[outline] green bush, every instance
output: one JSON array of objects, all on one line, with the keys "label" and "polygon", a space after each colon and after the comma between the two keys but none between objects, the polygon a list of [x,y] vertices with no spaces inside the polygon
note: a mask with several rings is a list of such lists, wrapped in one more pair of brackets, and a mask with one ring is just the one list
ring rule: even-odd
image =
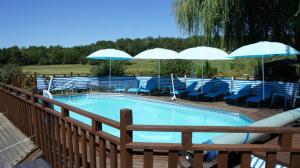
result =
[{"label": "green bush", "polygon": [[[217,75],[218,70],[215,66],[214,68],[209,61],[205,61],[203,67],[204,72],[203,73],[204,77],[209,78],[211,78],[215,76],[216,75]],[[197,74],[198,76],[202,76],[202,66],[201,63],[197,70]]]},{"label": "green bush", "polygon": [[[110,67],[109,61],[101,61],[101,62],[96,65],[97,66],[92,67],[90,71],[93,76],[107,76],[109,75],[109,71]],[[111,75],[114,76],[124,76],[125,74],[126,66],[126,62],[128,61],[112,61],[111,68]]]},{"label": "green bush", "polygon": [[183,76],[185,75],[190,76],[192,75],[192,71],[194,66],[193,62],[189,60],[168,60],[166,61],[162,61],[161,64],[161,75],[170,75],[172,73],[177,76]]},{"label": "green bush", "polygon": [[12,82],[12,77],[17,76],[15,75],[22,74],[23,72],[21,67],[15,64],[6,64],[1,67],[0,74],[0,81],[5,83],[9,83],[8,84]]}]

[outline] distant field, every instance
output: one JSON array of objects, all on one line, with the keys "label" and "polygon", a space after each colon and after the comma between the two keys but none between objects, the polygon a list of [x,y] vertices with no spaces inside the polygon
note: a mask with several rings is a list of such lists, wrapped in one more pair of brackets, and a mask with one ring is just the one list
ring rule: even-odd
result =
[{"label": "distant field", "polygon": [[28,66],[24,66],[23,69],[24,72],[28,72],[32,73],[36,72],[39,74],[67,74],[73,72],[74,74],[79,73],[89,73],[92,66],[90,65],[75,64],[73,65],[38,65]]},{"label": "distant field", "polygon": [[[74,64],[72,65],[42,65],[24,66],[23,69],[24,72],[29,72],[33,73],[36,72],[39,74],[70,74],[71,72],[74,74],[83,74],[90,73],[90,69],[94,66],[88,64],[84,65],[80,64]],[[228,77],[232,76],[243,77],[244,77],[243,74],[248,74],[253,75],[254,71],[254,67],[258,64],[254,61],[249,61],[249,65],[248,63],[244,68],[244,66],[240,67],[234,67],[233,70],[230,66],[231,61],[209,61],[214,68],[215,66],[218,70],[218,74],[221,74]],[[130,62],[133,64],[127,66],[126,73],[128,75],[154,75],[158,73],[157,69],[158,61],[156,60],[148,61],[150,60],[137,60],[139,61],[134,61]],[[193,61],[195,64],[196,75],[200,76],[201,68],[201,61]]]},{"label": "distant field", "polygon": [[[68,74],[72,72],[74,74],[90,73],[90,69],[92,68],[92,65],[86,64],[87,65],[78,64],[74,64],[72,65],[38,65],[24,66],[23,69],[24,72],[28,72],[32,73],[36,72],[39,74]],[[157,61],[147,61],[141,60],[139,61],[133,61],[131,65],[127,67],[126,72],[128,74],[133,74],[140,75],[144,74],[145,75],[152,74],[156,72],[155,70]]]}]

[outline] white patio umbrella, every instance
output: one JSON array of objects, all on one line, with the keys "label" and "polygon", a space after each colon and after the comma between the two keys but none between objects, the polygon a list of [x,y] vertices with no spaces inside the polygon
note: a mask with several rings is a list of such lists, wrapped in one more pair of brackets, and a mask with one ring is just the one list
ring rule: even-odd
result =
[{"label": "white patio umbrella", "polygon": [[284,43],[274,42],[263,41],[252,44],[246,45],[237,49],[230,54],[229,55],[230,58],[261,58],[262,62],[262,75],[263,79],[262,83],[263,91],[263,100],[265,99],[264,86],[264,57],[283,56],[300,55],[300,52],[293,48],[293,47],[283,44]]},{"label": "white patio umbrella", "polygon": [[110,89],[111,71],[111,64],[112,60],[131,60],[132,58],[132,56],[125,52],[120,50],[112,49],[102,49],[92,53],[92,54],[86,57],[87,59],[102,60],[108,60],[110,61],[109,78],[109,89]]},{"label": "white patio umbrella", "polygon": [[159,71],[158,78],[159,76],[158,82],[159,90],[160,88],[160,60],[166,60],[173,59],[177,59],[178,55],[178,53],[172,50],[161,48],[156,48],[152,49],[146,50],[140,53],[133,58],[136,59],[151,59],[158,60]]},{"label": "white patio umbrella", "polygon": [[224,51],[220,49],[211,47],[203,46],[199,46],[201,47],[195,47],[184,50],[179,53],[178,59],[193,60],[202,60],[202,84],[203,86],[204,74],[204,60],[227,60],[231,58],[228,58],[228,54]]}]

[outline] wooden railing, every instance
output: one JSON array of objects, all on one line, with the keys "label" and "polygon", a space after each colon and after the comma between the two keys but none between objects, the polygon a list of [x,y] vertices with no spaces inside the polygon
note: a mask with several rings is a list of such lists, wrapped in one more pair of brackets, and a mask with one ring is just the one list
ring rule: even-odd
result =
[{"label": "wooden railing", "polygon": [[[30,137],[34,137],[33,142],[44,152],[46,160],[54,167],[77,167],[89,167],[93,168],[98,167],[106,167],[107,155],[107,150],[109,153],[109,158],[111,167],[117,167],[117,161],[118,147],[120,143],[120,139],[101,130],[103,124],[105,124],[118,129],[120,128],[119,122],[114,121],[88,112],[59,102],[47,98],[36,94],[32,94],[15,87],[2,84],[0,84],[0,111],[4,113],[23,133]],[[83,116],[90,118],[92,122],[92,126],[88,125],[69,117],[70,112],[76,113]],[[50,107],[54,105],[58,106],[61,110],[61,112],[56,111]],[[98,161],[96,159],[96,152],[99,157],[97,157]]]},{"label": "wooden railing", "polygon": [[[214,150],[218,151],[216,162],[218,167],[229,167],[231,163],[229,152],[236,152],[241,153],[240,167],[250,167],[250,157],[253,152],[265,152],[267,167],[273,167],[276,163],[276,154],[279,152],[287,152],[290,156],[290,162],[289,167],[294,168],[300,168],[300,148],[292,145],[294,134],[300,134],[300,128],[294,127],[220,127],[184,126],[170,126],[134,125],[133,121],[131,109],[124,109],[120,111],[120,122],[115,121],[47,98],[40,95],[30,93],[16,87],[10,86],[0,83],[0,112],[2,112],[25,134],[30,137],[34,136],[33,141],[43,152],[47,161],[54,167],[76,167],[93,168],[98,167],[105,168],[108,164],[112,168],[120,167],[125,168],[137,167],[133,161],[134,156],[138,156],[142,162],[142,166],[146,168],[154,167],[155,163],[154,155],[163,155],[167,158],[168,162],[164,167],[177,167],[180,160],[179,151],[188,151],[193,153],[192,167],[203,167],[205,152]],[[274,144],[193,144],[192,140],[194,132],[256,133],[260,133],[278,135],[278,143]],[[157,143],[133,142],[133,131],[149,131],[178,132],[182,134],[182,139],[181,143]],[[120,138],[102,131],[103,124],[113,127],[120,130]],[[81,122],[70,117],[70,112],[76,113],[90,119],[92,124],[88,125]],[[54,105],[62,110],[59,112],[51,107]]]}]

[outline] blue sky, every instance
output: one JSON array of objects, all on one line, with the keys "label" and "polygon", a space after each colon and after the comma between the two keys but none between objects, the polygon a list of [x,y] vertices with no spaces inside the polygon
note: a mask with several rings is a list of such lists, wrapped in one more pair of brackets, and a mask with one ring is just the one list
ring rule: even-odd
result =
[{"label": "blue sky", "polygon": [[56,45],[69,46],[90,44],[99,40],[115,40],[119,38],[141,38],[149,36],[158,37],[158,36],[169,37],[183,37],[183,35],[177,27],[174,15],[172,13],[171,5],[173,0],[0,0],[0,48],[5,47],[9,47],[15,45],[22,47],[26,47],[32,45]]}]

